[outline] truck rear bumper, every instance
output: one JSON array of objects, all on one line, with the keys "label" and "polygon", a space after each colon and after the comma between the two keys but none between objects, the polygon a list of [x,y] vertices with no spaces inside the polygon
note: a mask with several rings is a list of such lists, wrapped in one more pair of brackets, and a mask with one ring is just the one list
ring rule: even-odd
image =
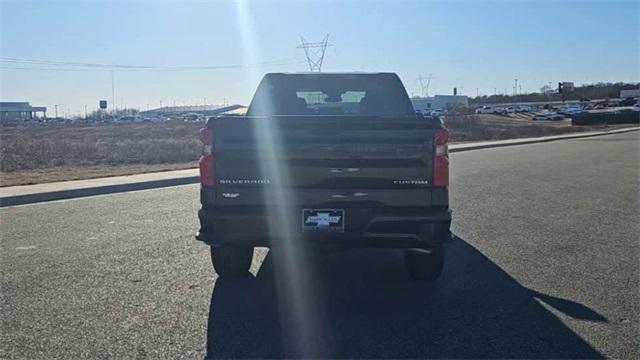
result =
[{"label": "truck rear bumper", "polygon": [[278,246],[288,234],[292,238],[309,244],[345,247],[384,248],[423,248],[428,249],[438,245],[449,236],[451,213],[448,208],[412,207],[344,208],[345,214],[344,232],[303,232],[301,224],[301,208],[271,209],[260,207],[202,207],[198,213],[201,226],[195,238],[212,246],[220,246],[226,244],[241,244],[255,246]]}]

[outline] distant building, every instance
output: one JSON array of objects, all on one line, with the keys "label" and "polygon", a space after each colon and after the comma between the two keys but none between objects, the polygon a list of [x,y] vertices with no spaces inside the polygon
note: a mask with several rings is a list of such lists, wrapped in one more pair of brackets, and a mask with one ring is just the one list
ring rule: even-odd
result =
[{"label": "distant building", "polygon": [[433,110],[444,110],[448,108],[455,107],[468,107],[468,100],[467,96],[459,95],[436,95],[432,97],[415,97],[411,99],[413,106],[416,111]]},{"label": "distant building", "polygon": [[42,106],[31,106],[29,102],[0,102],[0,122],[6,122],[27,121],[32,120],[37,117],[37,113],[42,113],[42,117],[46,119],[46,114],[47,108]]},{"label": "distant building", "polygon": [[640,96],[640,89],[631,89],[629,90],[621,90],[620,93],[620,97],[621,99],[632,98],[639,98]]},{"label": "distant building", "polygon": [[140,115],[146,116],[167,115],[180,115],[188,113],[193,113],[207,116],[219,114],[228,112],[240,109],[245,107],[241,105],[231,105],[227,106],[213,105],[196,105],[192,106],[184,106],[166,107],[158,108],[140,112]]}]

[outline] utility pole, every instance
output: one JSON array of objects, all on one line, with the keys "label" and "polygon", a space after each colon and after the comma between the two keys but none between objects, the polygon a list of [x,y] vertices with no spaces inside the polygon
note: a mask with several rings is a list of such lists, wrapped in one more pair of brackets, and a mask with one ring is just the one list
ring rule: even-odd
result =
[{"label": "utility pole", "polygon": [[55,109],[55,117],[58,118],[58,105],[56,104],[54,105]]},{"label": "utility pole", "polygon": [[317,42],[313,43],[307,42],[304,37],[301,36],[301,45],[296,48],[303,48],[308,62],[309,68],[311,72],[318,71],[316,72],[321,72],[321,69],[326,51],[326,47],[334,46],[328,43],[329,34],[327,34],[321,42]]},{"label": "utility pole", "polygon": [[[420,76],[418,79],[420,82],[422,94],[423,97],[428,97],[429,95],[428,91],[429,89],[430,83],[432,78],[432,74],[429,74],[429,76],[425,78],[425,77]],[[426,80],[426,86],[424,81],[424,80]]]},{"label": "utility pole", "polygon": [[492,88],[494,89],[494,96],[498,95],[497,94],[497,88],[496,87]]},{"label": "utility pole", "polygon": [[87,106],[85,103],[84,107],[85,119],[87,119]]},{"label": "utility pole", "polygon": [[116,109],[115,95],[114,78],[114,74],[112,70],[111,73],[111,81],[112,99],[112,109]]},{"label": "utility pole", "polygon": [[517,95],[518,87],[518,80],[517,78],[513,80],[515,81],[515,82],[513,95]]},{"label": "utility pole", "polygon": [[158,107],[162,108],[162,100],[160,100],[159,103],[160,106]]},{"label": "utility pole", "polygon": [[479,96],[479,88],[476,88],[476,98],[480,97]]}]

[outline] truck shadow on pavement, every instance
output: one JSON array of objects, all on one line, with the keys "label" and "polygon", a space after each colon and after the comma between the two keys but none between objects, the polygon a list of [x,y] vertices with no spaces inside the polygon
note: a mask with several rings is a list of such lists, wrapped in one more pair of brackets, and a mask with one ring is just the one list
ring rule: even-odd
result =
[{"label": "truck shadow on pavement", "polygon": [[[603,356],[543,306],[541,301],[569,316],[586,321],[605,322],[605,318],[583,305],[537,292],[522,286],[488,258],[462,239],[457,238],[447,246],[445,271],[437,282],[429,284],[412,281],[405,274],[401,251],[367,250],[348,252],[322,253],[309,263],[312,293],[303,308],[313,314],[313,324],[291,324],[295,305],[291,297],[283,295],[277,289],[278,280],[269,254],[258,275],[235,279],[217,279],[211,298],[207,339],[207,358],[274,358],[289,357],[358,358],[603,358]],[[290,341],[303,327],[313,328],[315,350],[301,349]]]}]

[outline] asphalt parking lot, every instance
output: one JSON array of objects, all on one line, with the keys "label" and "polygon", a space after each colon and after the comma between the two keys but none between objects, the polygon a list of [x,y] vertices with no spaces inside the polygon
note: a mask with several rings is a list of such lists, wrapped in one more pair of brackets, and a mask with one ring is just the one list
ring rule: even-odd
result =
[{"label": "asphalt parking lot", "polygon": [[239,279],[218,279],[212,273],[207,248],[192,239],[197,226],[198,186],[191,185],[12,207],[0,209],[2,293],[0,358],[201,358],[282,357],[379,358],[640,358],[640,311],[639,172],[640,149],[638,132],[465,152],[452,154],[451,189],[455,239],[447,244],[446,266],[442,277],[435,284],[422,284],[407,279],[399,251],[314,252],[305,264],[305,317],[301,323],[292,313],[300,303],[290,292],[274,264],[283,254],[258,250],[253,270],[258,274]]}]

